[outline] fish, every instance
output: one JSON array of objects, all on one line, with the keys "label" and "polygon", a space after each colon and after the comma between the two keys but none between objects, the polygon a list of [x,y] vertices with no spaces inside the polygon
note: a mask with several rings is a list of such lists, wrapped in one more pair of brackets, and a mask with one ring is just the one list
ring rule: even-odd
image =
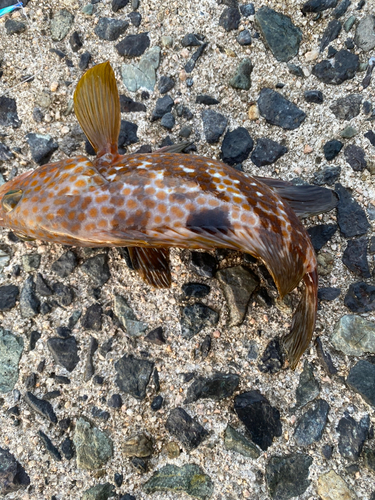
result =
[{"label": "fish", "polygon": [[217,160],[182,153],[182,145],[175,145],[150,153],[119,154],[117,145],[121,120],[118,89],[113,69],[108,61],[92,67],[79,80],[74,95],[74,105],[76,117],[96,153],[94,161],[83,155],[43,165],[35,169],[21,174],[0,187],[0,225],[12,230],[23,239],[36,239],[53,243],[86,247],[128,247],[133,266],[144,280],[154,287],[168,287],[171,283],[169,252],[172,247],[209,250],[223,248],[246,252],[264,263],[271,275],[282,298],[302,283],[301,297],[293,316],[290,331],[282,338],[291,369],[295,368],[311,341],[316,322],[318,277],[316,256],[310,238],[299,218],[330,210],[337,205],[337,197],[332,190],[316,186],[295,186],[278,179],[252,177]]}]

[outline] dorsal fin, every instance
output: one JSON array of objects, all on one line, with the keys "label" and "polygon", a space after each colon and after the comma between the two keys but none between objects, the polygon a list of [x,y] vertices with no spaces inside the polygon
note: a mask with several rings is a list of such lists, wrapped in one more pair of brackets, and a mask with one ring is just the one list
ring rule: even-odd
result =
[{"label": "dorsal fin", "polygon": [[169,264],[169,248],[143,247],[129,247],[129,253],[134,269],[138,271],[143,280],[157,288],[168,288],[171,284],[171,274]]},{"label": "dorsal fin", "polygon": [[98,156],[108,153],[116,154],[118,138],[120,130],[121,118],[119,98],[115,76],[112,68],[109,62],[105,62],[97,65],[87,71],[81,78],[77,85],[74,95],[75,114],[83,130]]}]

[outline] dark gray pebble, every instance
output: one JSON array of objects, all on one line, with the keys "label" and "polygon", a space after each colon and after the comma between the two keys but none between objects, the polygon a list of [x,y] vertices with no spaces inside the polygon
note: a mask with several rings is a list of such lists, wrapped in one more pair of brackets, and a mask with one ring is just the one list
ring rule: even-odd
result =
[{"label": "dark gray pebble", "polygon": [[122,148],[135,143],[139,142],[137,135],[138,125],[129,121],[121,120],[120,131],[118,141],[118,148]]},{"label": "dark gray pebble", "polygon": [[340,176],[341,172],[341,166],[326,166],[321,170],[313,173],[313,179],[312,183],[319,186],[326,185],[332,186],[337,182]]},{"label": "dark gray pebble", "polygon": [[137,102],[133,100],[129,97],[124,95],[120,95],[120,106],[121,112],[127,113],[130,112],[145,112],[147,109],[145,105],[143,103]]},{"label": "dark gray pebble", "polygon": [[249,4],[240,5],[240,11],[243,17],[248,17],[255,14],[255,8],[253,3],[249,3]]},{"label": "dark gray pebble", "polygon": [[202,42],[201,41],[196,35],[192,33],[189,33],[185,35],[181,41],[181,45],[184,47],[196,46],[200,46]]},{"label": "dark gray pebble", "polygon": [[297,77],[303,78],[305,76],[301,67],[297,65],[290,63],[287,64],[287,65],[289,72],[293,75]]},{"label": "dark gray pebble", "polygon": [[331,110],[338,119],[348,121],[355,117],[360,113],[363,96],[360,94],[350,94],[350,95],[337,99],[330,107]]},{"label": "dark gray pebble", "polygon": [[33,253],[34,254],[27,254],[22,256],[22,261],[25,273],[26,272],[31,272],[39,268],[41,260],[41,256],[42,255]]},{"label": "dark gray pebble", "polygon": [[118,394],[114,394],[109,398],[108,402],[108,406],[117,409],[121,408],[123,403],[122,400],[121,396]]},{"label": "dark gray pebble", "polygon": [[[348,377],[346,381],[349,387],[356,392],[360,394],[369,405],[375,406],[375,363],[363,359],[358,361],[350,371]],[[375,286],[374,288],[374,299],[375,301]]]},{"label": "dark gray pebble", "polygon": [[288,152],[288,148],[268,138],[259,138],[255,148],[251,155],[251,160],[256,166],[260,167],[273,164],[282,156]]},{"label": "dark gray pebble", "polygon": [[325,459],[329,461],[332,456],[333,452],[333,446],[326,444],[322,447],[322,453]]},{"label": "dark gray pebble", "polygon": [[364,134],[364,138],[365,137],[370,141],[371,145],[375,147],[375,133],[371,130],[370,130]]},{"label": "dark gray pebble", "polygon": [[50,296],[54,294],[54,292],[47,282],[40,273],[38,273],[36,278],[35,287],[36,292],[40,295],[45,296]]},{"label": "dark gray pebble", "polygon": [[204,328],[210,326],[214,326],[218,323],[219,317],[218,313],[204,304],[198,302],[194,304],[184,307],[181,312],[181,318],[180,322],[181,326],[181,334],[183,338],[190,339]]},{"label": "dark gray pebble", "polygon": [[115,473],[114,476],[114,481],[117,487],[120,488],[122,486],[124,477],[123,474],[117,473]]},{"label": "dark gray pebble", "polygon": [[154,121],[159,119],[167,113],[170,113],[174,105],[174,101],[173,100],[169,95],[165,95],[165,96],[158,99],[155,106],[154,111],[153,111],[151,120]]},{"label": "dark gray pebble", "polygon": [[95,406],[93,406],[91,412],[92,416],[95,418],[97,418],[105,422],[109,420],[110,416],[109,412],[102,410]]},{"label": "dark gray pebble", "polygon": [[78,64],[78,66],[81,71],[85,71],[87,69],[92,57],[90,52],[87,51],[82,54],[81,55]]},{"label": "dark gray pebble", "polygon": [[146,396],[146,389],[154,368],[154,363],[150,361],[136,358],[132,355],[125,355],[115,363],[115,367],[117,374],[115,382],[122,391],[138,399],[143,400]]},{"label": "dark gray pebble", "polygon": [[182,285],[182,290],[183,292],[187,297],[202,298],[206,296],[210,293],[210,286],[200,283],[194,283],[193,282]]},{"label": "dark gray pebble", "polygon": [[97,286],[101,287],[108,281],[111,276],[108,264],[108,255],[105,253],[101,253],[90,258],[85,261],[81,267],[82,271],[91,277],[94,281]]},{"label": "dark gray pebble", "polygon": [[73,52],[78,52],[79,50],[83,45],[83,44],[80,37],[78,32],[76,31],[74,31],[71,35],[69,39],[69,41],[71,48]]},{"label": "dark gray pebble", "polygon": [[293,130],[299,127],[306,117],[306,114],[294,104],[277,92],[269,88],[263,88],[260,93],[258,104],[260,115],[264,117],[268,123],[281,127],[287,130]]},{"label": "dark gray pebble", "polygon": [[35,349],[37,341],[41,338],[41,334],[39,331],[35,330],[34,330],[30,333],[29,342],[29,351],[31,351]]},{"label": "dark gray pebble", "polygon": [[90,330],[100,331],[102,327],[102,315],[103,311],[100,304],[93,304],[88,307],[81,319],[81,326],[86,329],[92,329]]},{"label": "dark gray pebble", "polygon": [[153,411],[157,411],[161,409],[163,402],[163,397],[160,395],[156,396],[155,396],[151,403],[151,408]]},{"label": "dark gray pebble", "polygon": [[274,374],[281,370],[284,363],[284,357],[282,348],[279,339],[276,338],[270,341],[266,347],[260,359],[258,364],[258,368],[261,372],[266,373]]},{"label": "dark gray pebble", "polygon": [[228,119],[223,115],[210,109],[204,109],[202,112],[203,129],[207,143],[212,144],[217,143],[227,127]]},{"label": "dark gray pebble", "polygon": [[353,79],[359,66],[359,56],[343,49],[334,54],[334,60],[323,60],[315,65],[312,70],[312,74],[318,78],[322,82],[327,84],[338,85],[349,79]]},{"label": "dark gray pebble", "polygon": [[332,14],[332,16],[338,19],[343,16],[346,12],[351,3],[351,0],[341,0],[341,1],[334,10]]},{"label": "dark gray pebble", "polygon": [[325,158],[328,161],[330,161],[337,157],[337,156],[340,152],[343,146],[343,144],[340,140],[332,139],[334,140],[327,141],[324,145],[323,149]]},{"label": "dark gray pebble", "polygon": [[15,306],[17,299],[19,295],[19,288],[15,285],[6,285],[0,287],[0,311],[6,311],[11,309]]},{"label": "dark gray pebble", "polygon": [[229,165],[233,166],[246,160],[253,148],[253,140],[250,135],[248,131],[244,127],[240,127],[231,131],[227,131],[224,137],[221,147],[221,158],[223,162]]},{"label": "dark gray pebble", "polygon": [[150,343],[157,345],[164,345],[166,342],[163,333],[163,329],[162,327],[158,327],[148,333],[144,338],[144,340]]},{"label": "dark gray pebble", "polygon": [[252,41],[252,39],[250,31],[247,29],[244,30],[243,29],[237,37],[236,40],[240,45],[245,46],[251,45]]},{"label": "dark gray pebble", "polygon": [[48,339],[47,345],[54,359],[57,364],[62,366],[70,372],[74,370],[80,359],[78,355],[78,350],[76,340],[73,336],[68,338],[64,339],[56,337]]},{"label": "dark gray pebble", "polygon": [[221,15],[219,19],[219,25],[223,27],[227,32],[238,29],[240,23],[241,17],[240,13],[237,7],[229,7],[225,8]]},{"label": "dark gray pebble", "polygon": [[370,424],[370,420],[369,415],[365,415],[358,423],[350,416],[344,413],[345,417],[341,418],[336,429],[339,434],[339,439],[338,448],[341,455],[348,460],[358,460],[363,448],[364,443],[368,437]]},{"label": "dark gray pebble", "polygon": [[208,43],[204,43],[195,51],[189,60],[184,67],[186,73],[191,73],[195,67],[196,63],[198,60],[202,55],[208,45]]},{"label": "dark gray pebble", "polygon": [[363,282],[357,282],[350,285],[347,293],[344,300],[344,303],[352,312],[359,313],[369,312],[375,310],[375,286],[370,285]]},{"label": "dark gray pebble", "polygon": [[315,378],[314,373],[314,368],[309,362],[305,361],[303,369],[299,379],[299,383],[296,390],[296,405],[293,410],[301,408],[311,401],[312,401],[319,395],[320,389],[320,385],[319,381]]},{"label": "dark gray pebble", "polygon": [[188,404],[196,401],[200,399],[212,399],[218,401],[225,398],[230,397],[237,388],[239,384],[240,378],[237,374],[229,373],[220,373],[218,372],[209,377],[198,376],[190,386],[187,391],[187,396],[183,404]]},{"label": "dark gray pebble", "polygon": [[245,58],[239,63],[233,76],[229,81],[229,83],[233,88],[241,90],[249,90],[251,86],[251,74],[253,70],[253,64],[249,58]]},{"label": "dark gray pebble", "polygon": [[196,100],[195,102],[198,104],[210,105],[214,105],[219,104],[220,101],[208,95],[197,95]]},{"label": "dark gray pebble", "polygon": [[340,230],[344,237],[348,238],[365,234],[371,226],[368,221],[364,211],[351,195],[349,190],[344,188],[341,184],[337,183],[335,186],[335,191],[339,196],[339,202],[337,208],[337,219]]},{"label": "dark gray pebble", "polygon": [[69,378],[64,376],[59,375],[55,375],[54,378],[55,382],[58,384],[69,385],[71,382]]},{"label": "dark gray pebble", "polygon": [[129,58],[141,56],[150,46],[150,40],[147,32],[133,35],[129,35],[127,36],[115,46],[115,47],[121,57],[122,56]]},{"label": "dark gray pebble", "polygon": [[365,158],[365,154],[364,150],[360,147],[354,144],[350,144],[345,148],[344,153],[345,158],[348,164],[352,167],[354,171],[358,171],[362,172],[367,166],[367,162]]},{"label": "dark gray pebble", "polygon": [[326,47],[333,41],[338,38],[342,28],[342,26],[341,22],[336,19],[329,21],[328,25],[323,34],[320,45],[320,52],[323,52]]},{"label": "dark gray pebble", "polygon": [[321,91],[317,90],[311,90],[309,91],[305,91],[304,93],[304,97],[306,102],[318,104],[322,104],[324,101],[323,93]]},{"label": "dark gray pebble", "polygon": [[276,59],[280,62],[286,62],[288,61],[298,54],[299,48],[302,38],[302,31],[296,26],[292,22],[291,18],[266,6],[262,6],[255,14],[255,20],[260,31],[265,41],[265,45],[269,48]]},{"label": "dark gray pebble", "polygon": [[125,7],[129,2],[129,0],[112,0],[112,6],[111,4],[112,10],[113,12],[117,12],[121,9]]},{"label": "dark gray pebble", "polygon": [[40,309],[40,302],[38,298],[35,293],[35,284],[32,276],[29,276],[25,281],[19,297],[20,310],[22,318],[31,318],[38,314]]},{"label": "dark gray pebble", "polygon": [[330,408],[328,403],[322,399],[317,399],[312,405],[299,419],[296,424],[294,436],[297,445],[302,446],[307,446],[321,439],[327,422],[328,414]]},{"label": "dark gray pebble", "polygon": [[341,289],[340,288],[328,287],[323,287],[318,289],[318,299],[324,301],[332,301],[339,297],[341,293]]},{"label": "dark gray pebble", "polygon": [[5,28],[8,36],[9,35],[19,34],[23,32],[27,29],[27,25],[21,21],[19,21],[11,19],[7,19],[5,23]]},{"label": "dark gray pebble", "polygon": [[95,338],[91,336],[90,339],[89,348],[87,353],[87,357],[85,366],[83,378],[85,382],[89,381],[91,379],[95,372],[95,367],[93,362],[93,358],[95,353],[98,348],[98,342]]},{"label": "dark gray pebble", "polygon": [[57,150],[59,146],[57,142],[54,142],[51,136],[32,133],[26,134],[26,138],[30,148],[32,157],[35,162],[39,165],[43,165],[48,163],[53,153]]},{"label": "dark gray pebble", "polygon": [[312,481],[308,479],[309,473],[309,469],[313,461],[312,457],[307,454],[299,453],[293,453],[289,455],[271,457],[266,466],[266,478],[270,495],[273,500],[288,500],[293,497],[300,497],[307,489]]},{"label": "dark gray pebble", "polygon": [[342,260],[345,266],[356,275],[364,279],[369,278],[371,275],[367,259],[368,238],[364,237],[349,240],[346,248],[343,254]]},{"label": "dark gray pebble", "polygon": [[62,278],[66,277],[73,272],[78,263],[76,254],[70,250],[69,250],[64,253],[52,264],[51,269],[52,271]]},{"label": "dark gray pebble", "polygon": [[31,374],[27,376],[24,382],[25,386],[26,389],[30,391],[31,390],[35,388],[37,381],[37,376],[35,373],[31,373]]},{"label": "dark gray pebble", "polygon": [[140,13],[138,12],[132,12],[128,14],[128,17],[132,25],[136,27],[139,27],[141,23],[142,19],[142,17]]},{"label": "dark gray pebble", "polygon": [[46,449],[51,456],[53,458],[58,461],[59,461],[63,460],[60,453],[49,437],[41,430],[39,430],[38,433],[39,437],[40,437],[43,444]]},{"label": "dark gray pebble", "polygon": [[3,96],[0,99],[0,126],[17,128],[20,127],[21,123],[18,117],[16,101],[14,99]]},{"label": "dark gray pebble", "polygon": [[178,439],[189,451],[198,447],[204,439],[208,436],[208,432],[200,425],[198,421],[190,417],[183,408],[179,408],[172,409],[169,414],[165,425],[168,432]]},{"label": "dark gray pebble", "polygon": [[67,285],[65,285],[59,282],[55,282],[52,286],[54,293],[56,294],[58,303],[63,306],[68,306],[73,302],[74,298],[74,293],[73,288]]},{"label": "dark gray pebble", "polygon": [[20,489],[25,489],[30,483],[30,478],[23,467],[7,449],[0,448],[0,494],[6,496],[7,494]]},{"label": "dark gray pebble", "polygon": [[167,113],[163,115],[160,124],[168,130],[170,130],[174,127],[175,123],[175,118],[172,113]]},{"label": "dark gray pebble", "polygon": [[57,423],[57,417],[55,413],[51,404],[43,399],[38,398],[30,392],[26,392],[24,399],[26,403],[30,406],[30,408],[39,414],[44,417],[52,423],[55,424]]},{"label": "dark gray pebble", "polygon": [[14,154],[12,152],[5,144],[0,142],[0,161],[4,161],[4,162],[14,158]]},{"label": "dark gray pebble", "polygon": [[316,13],[321,12],[328,9],[336,7],[338,0],[307,0],[309,1],[305,2],[301,10],[303,14],[310,13]]},{"label": "dark gray pebble", "polygon": [[64,338],[68,338],[71,334],[71,329],[68,329],[70,328],[63,326],[59,326],[61,327],[57,327],[56,332],[59,336],[59,337]]},{"label": "dark gray pebble", "polygon": [[66,438],[61,444],[60,449],[61,447],[61,451],[66,459],[69,460],[71,460],[74,456],[74,446],[73,442],[70,438]]},{"label": "dark gray pebble", "polygon": [[161,76],[158,83],[158,89],[161,94],[164,94],[171,90],[175,85],[175,82],[173,78],[165,76]]},{"label": "dark gray pebble", "polygon": [[234,409],[240,419],[243,423],[250,434],[253,442],[259,446],[262,450],[266,450],[272,443],[274,437],[280,437],[282,433],[282,427],[280,419],[280,414],[277,408],[271,406],[268,400],[258,391],[254,390],[249,392],[243,393],[235,397],[234,404]]},{"label": "dark gray pebble", "polygon": [[177,116],[185,118],[187,120],[191,120],[193,117],[193,113],[187,107],[180,104],[176,106],[176,108]]},{"label": "dark gray pebble", "polygon": [[95,34],[100,38],[104,40],[110,41],[114,41],[118,39],[127,29],[129,27],[129,23],[127,21],[119,19],[104,18],[100,18],[99,21],[94,30]]}]

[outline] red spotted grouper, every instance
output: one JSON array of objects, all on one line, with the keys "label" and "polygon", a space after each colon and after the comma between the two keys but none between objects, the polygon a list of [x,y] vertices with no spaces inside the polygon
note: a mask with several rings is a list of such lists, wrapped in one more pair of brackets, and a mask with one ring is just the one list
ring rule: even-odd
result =
[{"label": "red spotted grouper", "polygon": [[79,81],[74,97],[76,117],[98,155],[93,161],[83,156],[44,165],[33,171],[23,173],[0,187],[0,225],[13,230],[22,237],[62,244],[93,247],[128,246],[133,264],[145,280],[156,287],[170,286],[169,247],[204,249],[225,248],[243,251],[261,260],[271,273],[281,298],[304,281],[302,296],[293,317],[291,330],[283,339],[291,367],[295,367],[311,340],[315,324],[317,305],[317,264],[314,249],[307,233],[297,216],[304,216],[329,210],[337,204],[332,190],[310,186],[295,187],[278,180],[251,177],[219,161],[199,156],[182,154],[167,148],[148,154],[118,155],[117,145],[121,119],[118,93],[114,72],[108,62],[92,67]]}]

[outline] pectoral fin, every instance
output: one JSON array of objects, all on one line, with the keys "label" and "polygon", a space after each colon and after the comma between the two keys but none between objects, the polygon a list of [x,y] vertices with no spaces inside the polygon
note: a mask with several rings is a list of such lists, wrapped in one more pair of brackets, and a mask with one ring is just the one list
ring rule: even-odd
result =
[{"label": "pectoral fin", "polygon": [[169,264],[169,249],[161,248],[135,247],[129,247],[129,252],[131,260],[135,270],[137,270],[144,281],[157,288],[168,288],[171,284],[171,276]]}]

